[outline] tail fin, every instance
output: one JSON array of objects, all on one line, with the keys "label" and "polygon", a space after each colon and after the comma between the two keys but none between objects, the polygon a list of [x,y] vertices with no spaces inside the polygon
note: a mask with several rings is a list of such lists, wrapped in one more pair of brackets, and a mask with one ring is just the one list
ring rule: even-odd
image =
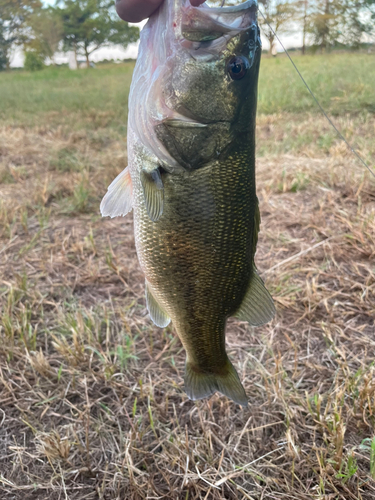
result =
[{"label": "tail fin", "polygon": [[208,373],[201,370],[194,364],[188,361],[186,362],[185,377],[185,390],[189,398],[193,400],[202,399],[208,397],[217,391],[222,393],[235,402],[245,407],[247,406],[248,402],[247,396],[236,371],[232,364],[228,358],[226,369],[224,374],[220,374]]}]

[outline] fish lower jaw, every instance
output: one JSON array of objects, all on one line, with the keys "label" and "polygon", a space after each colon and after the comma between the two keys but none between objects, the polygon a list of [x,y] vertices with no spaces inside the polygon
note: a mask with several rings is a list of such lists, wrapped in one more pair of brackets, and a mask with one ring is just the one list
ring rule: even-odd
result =
[{"label": "fish lower jaw", "polygon": [[169,118],[171,119],[166,119],[162,121],[162,123],[169,127],[178,128],[206,128],[208,124],[206,124],[199,122],[194,121],[187,118]]}]

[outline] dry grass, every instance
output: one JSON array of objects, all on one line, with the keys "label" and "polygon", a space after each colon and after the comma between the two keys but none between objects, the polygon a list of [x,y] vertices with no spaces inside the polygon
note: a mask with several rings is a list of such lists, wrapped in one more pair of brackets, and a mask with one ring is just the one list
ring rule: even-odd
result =
[{"label": "dry grass", "polygon": [[[318,145],[297,144],[300,135],[317,133],[327,125],[318,117],[277,116],[260,117],[258,179],[262,218],[257,263],[277,304],[277,315],[273,323],[253,330],[241,322],[229,321],[227,347],[251,400],[246,411],[218,394],[208,401],[190,402],[183,391],[184,351],[170,326],[164,331],[154,327],[146,314],[143,279],[136,259],[131,218],[104,220],[98,214],[99,201],[111,179],[127,164],[123,144],[107,130],[68,132],[58,128],[4,128],[0,130],[0,317],[0,488],[2,500],[113,499],[274,499],[371,500],[375,494],[375,384],[374,380],[375,247],[375,184],[334,140],[327,151]],[[368,156],[373,156],[373,123],[360,134]],[[291,123],[289,135],[285,138],[285,123]],[[284,148],[294,135],[293,148]]]}]

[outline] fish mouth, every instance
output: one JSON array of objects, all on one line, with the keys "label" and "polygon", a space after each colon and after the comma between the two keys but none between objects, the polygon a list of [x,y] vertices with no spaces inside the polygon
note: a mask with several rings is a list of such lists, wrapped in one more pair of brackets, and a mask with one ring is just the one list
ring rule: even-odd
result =
[{"label": "fish mouth", "polygon": [[238,5],[224,6],[224,0],[221,7],[209,7],[206,5],[194,6],[188,0],[182,10],[181,31],[183,39],[192,42],[210,42],[224,37],[231,38],[249,29],[251,25],[256,23],[258,5],[257,0],[249,0]]},{"label": "fish mouth", "polygon": [[213,7],[206,5],[208,4],[201,5],[195,8],[200,8],[209,9],[211,13],[215,13],[222,12],[231,14],[232,13],[241,13],[250,9],[250,8],[254,8],[254,9],[258,8],[258,0],[247,0],[246,2],[240,3],[236,5],[225,5],[227,0],[222,0],[222,4],[217,7]]},{"label": "fish mouth", "polygon": [[162,121],[163,124],[169,127],[176,128],[183,128],[187,129],[196,128],[205,128],[209,125],[203,123],[194,121],[192,120],[181,118],[173,118],[171,119],[166,119]]},{"label": "fish mouth", "polygon": [[200,128],[202,129],[207,128],[208,124],[197,120],[201,119],[193,114],[190,110],[185,107],[180,105],[177,109],[171,110],[165,115],[163,120],[161,120],[161,123],[169,128],[190,129],[195,129]]}]

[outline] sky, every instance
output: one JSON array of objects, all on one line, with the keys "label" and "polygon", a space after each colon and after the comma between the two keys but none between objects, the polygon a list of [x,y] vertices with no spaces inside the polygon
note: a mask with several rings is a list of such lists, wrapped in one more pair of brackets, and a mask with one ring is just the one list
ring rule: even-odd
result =
[{"label": "sky", "polygon": [[[97,62],[104,59],[109,59],[120,60],[128,58],[136,58],[138,51],[138,41],[137,43],[131,44],[125,49],[119,46],[104,47],[94,52],[90,57],[93,62]],[[287,36],[287,35],[281,36],[283,44],[288,48],[297,46],[301,46],[302,42],[301,38],[301,34],[296,33],[296,34]],[[15,52],[12,58],[11,65],[13,67],[22,67],[24,58],[22,50],[18,49]],[[65,53],[58,53],[55,58],[57,63],[60,64],[68,62],[68,55]],[[44,5],[55,5],[55,0],[44,0]],[[268,43],[263,35],[262,40],[263,47],[267,50]],[[145,21],[133,25],[143,28]],[[280,44],[277,43],[277,48],[278,52],[282,52],[282,48]],[[84,60],[84,57],[79,57],[79,60]]]}]

